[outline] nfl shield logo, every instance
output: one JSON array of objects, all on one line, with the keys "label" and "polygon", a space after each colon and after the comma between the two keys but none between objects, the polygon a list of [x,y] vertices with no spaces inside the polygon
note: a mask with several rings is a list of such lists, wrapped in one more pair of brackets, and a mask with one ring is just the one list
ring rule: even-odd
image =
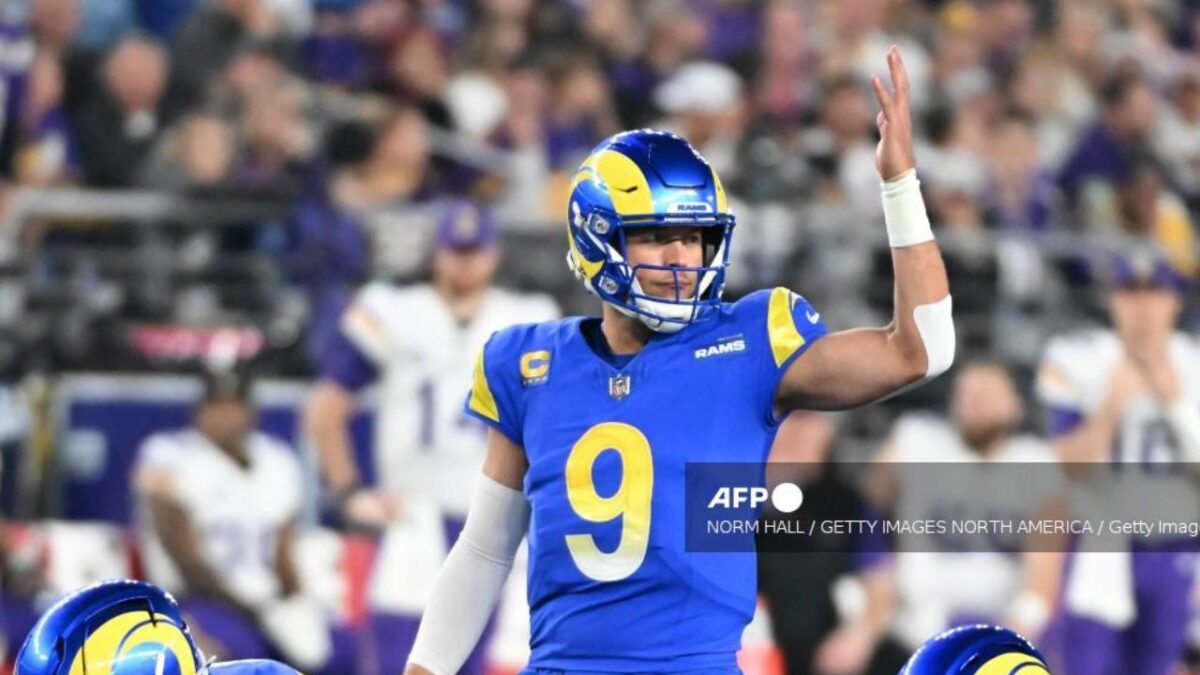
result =
[{"label": "nfl shield logo", "polygon": [[631,380],[629,375],[620,375],[609,378],[609,395],[616,399],[620,400],[629,395],[631,388]]}]

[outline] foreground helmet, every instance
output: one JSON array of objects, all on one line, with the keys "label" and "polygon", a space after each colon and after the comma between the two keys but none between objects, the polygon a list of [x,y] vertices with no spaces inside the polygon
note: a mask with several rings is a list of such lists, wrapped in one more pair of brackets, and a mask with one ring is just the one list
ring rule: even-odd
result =
[{"label": "foreground helmet", "polygon": [[[729,211],[725,192],[714,170],[685,139],[664,131],[640,130],[616,134],[598,145],[577,171],[571,183],[568,211],[568,265],[588,290],[629,316],[635,317],[658,332],[674,332],[708,315],[720,305],[735,218]],[[627,264],[624,255],[627,228],[702,226],[705,256],[700,267]],[[636,278],[637,269],[655,269],[697,274],[698,282],[694,297],[661,298],[645,294]]]},{"label": "foreground helmet", "polygon": [[1001,627],[984,625],[972,625],[952,629],[929,640],[912,657],[899,675],[1050,675],[1045,660],[1037,648],[1015,632]]},{"label": "foreground helmet", "polygon": [[153,585],[137,581],[110,581],[87,587],[63,599],[42,616],[27,637],[16,659],[16,672],[20,675],[67,675],[71,673],[87,673],[91,675],[193,675],[203,670],[203,659],[183,620],[178,606],[170,595]]}]

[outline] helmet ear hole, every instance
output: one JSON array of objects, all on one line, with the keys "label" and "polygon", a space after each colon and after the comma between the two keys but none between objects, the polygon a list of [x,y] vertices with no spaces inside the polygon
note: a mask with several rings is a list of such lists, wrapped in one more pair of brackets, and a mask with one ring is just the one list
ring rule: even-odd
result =
[{"label": "helmet ear hole", "polygon": [[725,234],[725,228],[719,227],[707,227],[702,229],[703,259],[703,265],[707,267],[712,265],[717,255],[724,240]]},{"label": "helmet ear hole", "polygon": [[67,652],[67,644],[64,636],[59,636],[55,641],[53,653],[55,657],[55,663],[59,665],[63,664],[66,658]]}]

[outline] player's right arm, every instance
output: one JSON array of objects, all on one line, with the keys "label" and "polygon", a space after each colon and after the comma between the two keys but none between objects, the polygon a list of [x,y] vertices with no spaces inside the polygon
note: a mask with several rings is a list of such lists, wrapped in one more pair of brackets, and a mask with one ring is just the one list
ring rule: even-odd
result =
[{"label": "player's right arm", "polygon": [[520,331],[509,328],[492,336],[476,360],[472,387],[464,406],[464,412],[489,426],[485,460],[469,508],[466,522],[436,579],[409,660],[406,673],[444,675],[457,673],[475,646],[497,602],[530,519],[530,507],[522,488],[528,465],[523,445],[523,391],[519,377]]},{"label": "player's right arm", "polygon": [[528,527],[530,509],[521,489],[527,466],[524,450],[500,431],[491,427],[488,434],[488,446],[483,467],[462,533],[449,553],[436,579],[405,671],[407,675],[452,675],[459,671],[478,641],[499,599],[519,545]]},{"label": "player's right arm", "polygon": [[519,491],[523,490],[523,481],[528,467],[524,450],[502,433],[494,429],[488,429],[488,446],[481,472],[484,477],[510,489]]}]

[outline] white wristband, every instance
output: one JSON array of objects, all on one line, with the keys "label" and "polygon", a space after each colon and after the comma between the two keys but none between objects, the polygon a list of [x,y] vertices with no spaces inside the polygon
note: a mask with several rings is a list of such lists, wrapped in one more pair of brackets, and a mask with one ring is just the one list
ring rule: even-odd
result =
[{"label": "white wristband", "polygon": [[885,181],[881,184],[882,201],[886,228],[890,247],[897,248],[910,246],[933,240],[934,238],[929,218],[924,203],[915,169],[910,170],[891,180]]}]

